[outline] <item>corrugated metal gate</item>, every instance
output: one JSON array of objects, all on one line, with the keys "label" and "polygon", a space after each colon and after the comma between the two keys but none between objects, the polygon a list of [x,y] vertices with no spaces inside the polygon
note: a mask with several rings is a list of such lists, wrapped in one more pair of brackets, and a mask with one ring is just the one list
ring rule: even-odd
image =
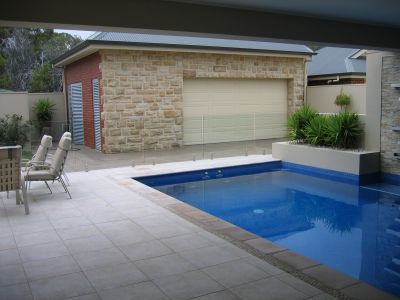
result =
[{"label": "corrugated metal gate", "polygon": [[100,106],[99,87],[99,83],[98,79],[93,79],[92,81],[93,95],[93,101],[94,117],[93,115],[94,121],[94,128],[95,144],[96,150],[101,151],[101,134],[100,113]]},{"label": "corrugated metal gate", "polygon": [[71,131],[72,129],[72,135],[73,143],[77,145],[84,145],[84,135],[83,116],[82,93],[82,83],[75,83],[68,86],[68,100],[69,104],[70,120],[72,124]]}]

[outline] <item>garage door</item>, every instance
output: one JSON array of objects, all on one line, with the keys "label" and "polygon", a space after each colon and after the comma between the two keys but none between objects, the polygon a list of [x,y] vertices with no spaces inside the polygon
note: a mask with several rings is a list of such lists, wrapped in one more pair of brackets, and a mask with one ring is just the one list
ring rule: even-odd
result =
[{"label": "garage door", "polygon": [[251,79],[247,80],[221,79],[191,79],[184,80],[183,89],[184,138],[184,145],[250,140],[257,139],[279,138],[286,136],[287,106],[287,80],[265,80]]}]

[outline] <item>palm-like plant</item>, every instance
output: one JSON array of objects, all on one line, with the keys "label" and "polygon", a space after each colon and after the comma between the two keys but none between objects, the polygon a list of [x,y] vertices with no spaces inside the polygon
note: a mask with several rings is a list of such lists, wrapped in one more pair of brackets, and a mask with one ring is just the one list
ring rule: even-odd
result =
[{"label": "palm-like plant", "polygon": [[291,140],[304,141],[306,137],[305,128],[309,125],[311,120],[315,118],[317,116],[317,112],[314,109],[307,105],[306,105],[296,111],[289,117],[288,122],[289,137]]},{"label": "palm-like plant", "polygon": [[318,146],[322,146],[326,144],[327,132],[326,128],[327,126],[327,117],[323,115],[318,115],[314,118],[313,118],[305,128],[305,142],[306,142],[312,145]]},{"label": "palm-like plant", "polygon": [[51,122],[55,109],[55,104],[51,101],[49,99],[45,98],[46,99],[40,99],[34,104],[33,109],[36,115],[40,130],[42,131],[43,127],[44,127],[48,126],[49,122]]},{"label": "palm-like plant", "polygon": [[342,113],[335,115],[329,117],[326,128],[327,138],[327,144],[334,147],[343,148],[354,148],[357,146],[362,132],[361,123],[357,114],[348,112],[342,112]]}]

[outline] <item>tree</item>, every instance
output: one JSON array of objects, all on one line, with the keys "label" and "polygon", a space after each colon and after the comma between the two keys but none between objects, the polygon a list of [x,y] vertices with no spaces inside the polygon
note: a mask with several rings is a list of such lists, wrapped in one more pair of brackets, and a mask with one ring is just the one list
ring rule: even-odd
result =
[{"label": "tree", "polygon": [[49,63],[45,63],[43,66],[39,67],[33,71],[32,77],[29,82],[28,87],[28,91],[32,93],[43,92],[49,92],[53,91],[53,87],[52,68]]},{"label": "tree", "polygon": [[69,50],[82,40],[80,38],[64,33],[56,33],[52,30],[44,29],[14,28],[3,28],[0,28],[0,88],[9,88],[15,90],[34,90],[39,92],[54,91],[62,91],[62,75],[61,70],[51,67],[51,61],[60,55]]}]

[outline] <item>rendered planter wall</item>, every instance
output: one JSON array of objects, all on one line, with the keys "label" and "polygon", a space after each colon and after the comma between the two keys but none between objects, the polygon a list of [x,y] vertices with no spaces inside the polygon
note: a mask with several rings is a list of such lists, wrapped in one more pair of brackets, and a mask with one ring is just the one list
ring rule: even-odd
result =
[{"label": "rendered planter wall", "polygon": [[272,156],[277,159],[287,162],[340,172],[353,174],[356,175],[363,175],[377,173],[380,171],[380,153],[376,151],[362,151],[340,150],[327,148],[317,147],[306,145],[292,144],[288,142],[278,142],[272,144]]}]

